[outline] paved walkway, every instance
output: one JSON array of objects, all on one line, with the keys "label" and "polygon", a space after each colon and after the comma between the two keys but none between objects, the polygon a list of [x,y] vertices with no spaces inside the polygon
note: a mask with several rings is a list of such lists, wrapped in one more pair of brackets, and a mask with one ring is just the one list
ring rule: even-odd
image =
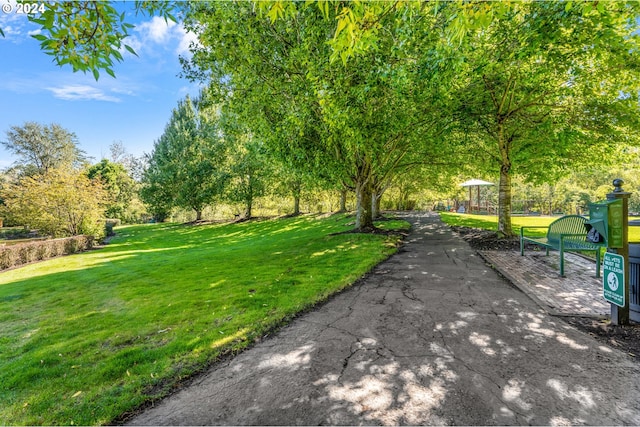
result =
[{"label": "paved walkway", "polygon": [[559,252],[552,252],[547,257],[544,251],[525,251],[524,258],[518,251],[480,251],[481,256],[491,264],[514,284],[533,299],[550,314],[561,316],[583,316],[604,317],[610,314],[610,304],[605,301],[602,295],[602,278],[596,278],[595,263],[578,255],[565,253],[565,277],[559,277]]},{"label": "paved walkway", "polygon": [[535,302],[496,273],[470,247],[435,216],[415,214],[407,217],[414,225],[407,243],[398,253],[374,269],[365,279],[320,307],[300,317],[273,336],[227,362],[218,364],[184,389],[131,420],[131,424],[172,425],[411,425],[426,424],[469,425],[565,425],[574,424],[607,425],[640,424],[640,368],[624,353],[600,345],[597,341],[543,310]]}]

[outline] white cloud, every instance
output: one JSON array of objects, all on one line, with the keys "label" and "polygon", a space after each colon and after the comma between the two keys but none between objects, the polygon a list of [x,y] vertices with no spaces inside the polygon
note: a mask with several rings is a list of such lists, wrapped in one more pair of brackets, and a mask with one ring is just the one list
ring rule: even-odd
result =
[{"label": "white cloud", "polygon": [[65,85],[60,87],[48,87],[47,89],[53,93],[56,98],[67,100],[81,100],[79,101],[93,100],[111,102],[121,102],[119,98],[105,94],[102,90],[86,85]]},{"label": "white cloud", "polygon": [[176,51],[177,55],[185,55],[190,53],[189,49],[191,44],[193,43],[197,46],[199,43],[197,35],[191,32],[187,32],[185,28],[181,25],[177,28],[176,32],[179,37],[179,42]]},{"label": "white cloud", "polygon": [[8,12],[3,9],[3,13],[0,13],[0,27],[3,31],[5,35],[5,39],[17,43],[23,41],[26,34],[32,34],[29,32],[38,29],[36,25],[29,22],[26,14],[16,13],[17,5],[16,0],[0,0],[0,4],[11,9]]},{"label": "white cloud", "polygon": [[166,21],[162,18],[154,16],[151,21],[140,24],[137,28],[140,33],[149,41],[157,44],[164,43],[173,35],[171,29],[176,26],[176,23],[170,20]]},{"label": "white cloud", "polygon": [[[134,30],[133,34],[124,40],[124,44],[129,45],[138,55],[142,56],[146,54],[156,55],[161,52],[167,52],[172,51],[179,55],[185,55],[189,53],[189,47],[192,42],[197,43],[197,37],[194,33],[187,32],[182,23],[178,24],[172,21],[166,21],[160,17],[153,17],[151,20],[137,25]],[[122,53],[126,52],[123,47]]]}]

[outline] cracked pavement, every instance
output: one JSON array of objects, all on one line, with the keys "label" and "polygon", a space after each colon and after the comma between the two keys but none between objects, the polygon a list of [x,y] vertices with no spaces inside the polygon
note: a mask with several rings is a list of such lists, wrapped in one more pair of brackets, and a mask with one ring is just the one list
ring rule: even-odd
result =
[{"label": "cracked pavement", "polygon": [[640,425],[640,368],[624,353],[601,345],[591,337],[550,315],[485,264],[481,257],[434,215],[426,213],[410,213],[403,216],[414,225],[404,247],[351,288],[295,320],[273,336],[225,363],[217,364],[186,387],[129,420],[130,425],[527,425]]}]

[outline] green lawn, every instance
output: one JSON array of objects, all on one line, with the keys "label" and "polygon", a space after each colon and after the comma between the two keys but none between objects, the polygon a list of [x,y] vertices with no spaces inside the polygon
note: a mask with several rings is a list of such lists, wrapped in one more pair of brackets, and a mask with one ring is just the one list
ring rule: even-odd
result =
[{"label": "green lawn", "polygon": [[[159,398],[186,377],[205,367],[219,356],[237,351],[300,312],[350,284],[396,250],[397,237],[365,234],[332,234],[350,229],[347,223],[354,220],[341,215],[321,219],[309,216],[278,220],[192,227],[162,224],[120,227],[116,238],[103,249],[30,265],[0,274],[0,424],[59,424],[92,425],[109,423],[148,400]],[[386,221],[384,228],[409,228],[405,221]]]},{"label": "green lawn", "polygon": [[[465,214],[443,212],[439,214],[443,221],[449,225],[470,227],[491,230],[497,230],[497,216]],[[538,216],[512,216],[512,226],[515,234],[519,236],[521,227],[534,226],[547,226],[560,217]],[[640,242],[640,227],[629,227],[629,242]],[[526,231],[526,235],[531,236],[537,236],[541,237],[547,234],[545,229],[532,229]],[[637,217],[630,217],[629,220],[637,220]]]},{"label": "green lawn", "polygon": [[[490,230],[497,230],[497,226],[498,220],[497,216],[491,215],[460,214],[455,213],[441,212],[440,216],[443,221],[449,225],[469,227]],[[519,235],[521,226],[547,226],[559,217],[535,216],[512,216],[512,225],[514,232]],[[527,231],[527,235],[536,236],[542,236],[546,234],[546,230],[533,230]]]}]

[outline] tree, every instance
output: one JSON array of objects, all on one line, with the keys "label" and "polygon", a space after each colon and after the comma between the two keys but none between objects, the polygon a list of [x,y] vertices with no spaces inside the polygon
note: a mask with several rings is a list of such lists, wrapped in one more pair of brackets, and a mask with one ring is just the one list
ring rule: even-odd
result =
[{"label": "tree", "polygon": [[268,151],[263,143],[252,134],[233,112],[225,109],[222,115],[222,132],[228,155],[227,159],[228,183],[226,190],[226,200],[243,204],[244,210],[241,215],[240,219],[247,220],[251,218],[253,213],[253,204],[256,198],[263,196],[266,192],[267,183],[273,175],[274,164],[272,160],[268,158]]},{"label": "tree", "polygon": [[554,2],[517,3],[504,17],[494,21],[481,31],[473,33],[460,47],[461,60],[456,66],[459,75],[454,92],[457,104],[452,110],[466,134],[471,134],[476,146],[471,152],[476,159],[484,157],[489,163],[489,169],[499,172],[499,233],[512,236],[511,217],[511,177],[514,172],[534,181],[558,179],[569,167],[587,167],[606,158],[614,143],[623,140],[631,142],[638,126],[638,104],[634,94],[638,93],[638,66],[635,9],[616,3],[608,3],[587,14],[581,9]]},{"label": "tree", "polygon": [[[305,9],[316,8],[330,25],[327,42],[331,49],[327,58],[334,62],[340,59],[345,63],[348,59],[370,51],[375,48],[385,29],[385,18],[392,16],[431,16],[446,8],[449,12],[443,36],[443,43],[458,43],[471,31],[485,28],[495,20],[508,14],[519,2],[508,1],[496,2],[469,2],[463,1],[447,2],[399,1],[368,1],[346,2],[339,0],[314,0],[303,2],[293,2],[289,0],[255,0],[253,7],[261,17],[275,21],[290,18]],[[88,0],[69,2],[35,3],[19,0],[20,7],[31,21],[41,28],[32,36],[40,41],[42,50],[53,57],[58,66],[71,65],[73,71],[91,71],[97,80],[102,69],[115,78],[112,68],[114,61],[123,61],[122,53],[123,49],[135,54],[131,47],[123,43],[133,25],[126,20],[127,13],[118,13],[109,0],[100,2]],[[176,21],[174,14],[194,6],[199,7],[201,2],[180,2],[137,0],[135,4],[135,12],[161,16],[166,20]],[[604,9],[603,2],[587,0],[563,2],[567,9],[579,9],[583,14],[598,13]],[[625,7],[634,2],[624,2]],[[5,35],[0,27],[0,37]],[[386,20],[387,25],[394,20]]]},{"label": "tree", "polygon": [[[364,231],[373,229],[372,196],[375,185],[389,181],[395,173],[414,164],[430,160],[437,149],[438,136],[442,129],[441,113],[436,102],[439,92],[432,92],[435,83],[417,68],[415,58],[406,55],[410,45],[411,38],[418,37],[419,31],[410,32],[411,25],[419,24],[422,30],[436,24],[432,19],[422,19],[420,23],[389,17],[396,24],[376,50],[355,58],[346,65],[331,63],[328,59],[329,48],[326,43],[331,33],[331,26],[317,9],[302,8],[289,18],[272,21],[255,13],[250,4],[242,3],[194,4],[188,24],[201,33],[201,48],[197,49],[191,62],[185,65],[186,75],[196,79],[210,79],[215,92],[238,114],[246,120],[251,132],[266,143],[270,149],[299,169],[301,164],[317,176],[332,176],[335,182],[356,189],[358,203],[356,229]],[[434,36],[428,40],[435,42],[438,38]]]},{"label": "tree", "polygon": [[183,101],[179,102],[178,106],[173,112],[163,134],[154,146],[154,150],[150,156],[148,166],[143,179],[145,186],[141,194],[143,200],[161,211],[166,211],[174,206],[192,209],[196,212],[196,220],[201,220],[203,208],[223,194],[228,177],[225,167],[225,148],[217,123],[218,119],[216,109],[209,104],[204,91],[199,98],[193,101],[188,97]]},{"label": "tree", "polygon": [[90,167],[87,171],[88,178],[92,180],[96,179],[100,180],[108,196],[108,204],[106,207],[106,216],[109,218],[117,218],[123,220],[125,219],[125,214],[134,195],[135,187],[135,182],[122,164],[103,159],[98,163]]},{"label": "tree", "polygon": [[24,174],[43,174],[55,168],[72,167],[78,167],[86,161],[85,153],[78,147],[77,138],[75,134],[54,123],[48,126],[33,122],[27,122],[22,126],[13,126],[6,132],[7,140],[0,142],[6,149],[18,157],[17,165]]},{"label": "tree", "polygon": [[142,179],[142,175],[144,167],[142,158],[136,157],[128,152],[126,148],[121,141],[115,141],[109,146],[110,156],[109,161],[122,165],[131,177],[138,182]]},{"label": "tree", "polygon": [[[23,11],[29,21],[39,26],[40,30],[31,36],[40,41],[41,50],[50,55],[58,66],[70,65],[73,71],[91,71],[97,81],[101,70],[115,78],[115,74],[112,68],[114,61],[120,62],[123,60],[122,51],[126,50],[135,55],[135,51],[129,46],[123,43],[133,25],[127,21],[127,13],[118,13],[112,2],[102,1],[81,0],[77,1],[32,3],[19,1],[18,11]],[[165,1],[135,1],[135,13],[158,14],[166,20],[177,21],[171,13],[180,8],[180,3]],[[4,37],[4,33],[0,27],[0,35]]]},{"label": "tree", "polygon": [[29,228],[38,229],[41,233],[59,237],[87,234],[96,237],[101,237],[104,232],[104,209],[106,202],[106,195],[99,180],[90,180],[87,176],[85,171],[74,170],[66,168],[53,168],[35,176],[23,176],[16,182],[10,183],[3,187],[1,197],[4,201],[5,209],[14,222]]}]

